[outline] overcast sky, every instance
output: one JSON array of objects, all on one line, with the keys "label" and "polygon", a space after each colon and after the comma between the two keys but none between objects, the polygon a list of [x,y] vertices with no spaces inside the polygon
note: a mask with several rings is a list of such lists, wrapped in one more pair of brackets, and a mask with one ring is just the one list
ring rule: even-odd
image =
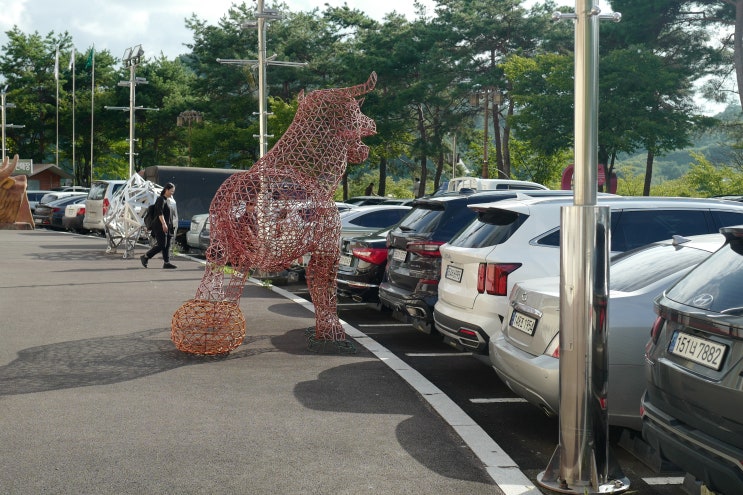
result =
[{"label": "overcast sky", "polygon": [[[209,24],[215,25],[227,12],[230,6],[243,2],[229,0],[5,0],[0,1],[0,46],[7,43],[5,32],[17,25],[26,35],[37,31],[42,37],[52,31],[58,33],[69,32],[78,51],[84,51],[95,44],[96,50],[108,49],[113,56],[120,57],[127,47],[142,43],[147,58],[162,54],[171,59],[189,51],[183,44],[192,42],[191,31],[186,28],[184,20],[194,13]],[[345,0],[349,7],[365,10],[368,15],[381,20],[384,14],[394,10],[412,19],[414,15],[413,0]],[[292,11],[309,11],[316,7],[323,10],[325,3],[336,6],[343,6],[344,0],[285,0]],[[423,0],[424,4],[434,5],[431,0]]]}]

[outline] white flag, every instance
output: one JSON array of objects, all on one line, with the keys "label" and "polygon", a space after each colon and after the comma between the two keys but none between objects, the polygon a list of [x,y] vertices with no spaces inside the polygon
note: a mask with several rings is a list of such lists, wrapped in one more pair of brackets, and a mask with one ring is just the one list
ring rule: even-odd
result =
[{"label": "white flag", "polygon": [[73,45],[71,53],[71,57],[69,65],[68,70],[74,70],[75,66],[75,49]]},{"label": "white flag", "polygon": [[55,80],[59,81],[59,47],[58,44],[56,48],[55,59],[54,74]]}]

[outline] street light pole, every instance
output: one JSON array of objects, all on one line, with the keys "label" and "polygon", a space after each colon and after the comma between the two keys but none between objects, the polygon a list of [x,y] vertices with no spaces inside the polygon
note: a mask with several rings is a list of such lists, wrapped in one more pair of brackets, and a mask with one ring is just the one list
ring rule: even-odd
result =
[{"label": "street light pole", "polygon": [[125,50],[122,60],[124,66],[129,68],[130,76],[128,81],[119,81],[118,86],[129,86],[129,107],[116,107],[106,106],[105,109],[110,110],[129,110],[129,178],[134,174],[134,157],[136,153],[134,152],[135,132],[135,110],[160,110],[156,108],[136,107],[136,95],[135,88],[137,84],[148,84],[147,80],[143,78],[137,78],[135,75],[135,69],[141,62],[144,52],[140,43]]},{"label": "street light pole", "polygon": [[15,104],[6,102],[6,96],[8,85],[5,85],[0,92],[0,111],[1,115],[2,137],[1,135],[2,143],[2,162],[4,162],[6,155],[6,128],[22,128],[26,126],[24,125],[6,124],[6,108],[15,108]]},{"label": "street light pole", "polygon": [[262,158],[267,152],[267,138],[273,136],[267,134],[267,111],[266,66],[271,65],[295,67],[304,67],[308,63],[298,62],[287,62],[275,60],[275,55],[266,58],[266,21],[283,19],[280,13],[274,10],[264,9],[264,0],[258,0],[258,9],[255,13],[256,21],[247,21],[242,24],[242,28],[257,28],[258,34],[258,60],[226,59],[217,58],[217,62],[224,64],[239,65],[247,65],[258,69],[259,134],[252,137],[259,137],[259,157]]}]

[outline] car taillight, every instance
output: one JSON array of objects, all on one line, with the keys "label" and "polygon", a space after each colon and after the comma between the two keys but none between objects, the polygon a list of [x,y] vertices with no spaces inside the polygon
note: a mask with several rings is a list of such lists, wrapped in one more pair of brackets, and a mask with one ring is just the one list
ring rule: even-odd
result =
[{"label": "car taillight", "polygon": [[106,215],[108,208],[109,210],[110,204],[108,198],[105,198],[103,201],[103,215]]},{"label": "car taillight", "polygon": [[83,207],[81,208],[79,208],[77,212],[78,215],[84,215],[85,213],[85,208]]},{"label": "car taillight", "polygon": [[376,265],[381,265],[385,263],[387,259],[388,250],[384,248],[357,247],[352,249],[352,254],[361,260]]},{"label": "car taillight", "polygon": [[650,331],[650,335],[653,345],[657,344],[663,324],[665,320],[662,317],[658,316],[652,326]]},{"label": "car taillight", "polygon": [[52,210],[53,214],[54,212],[58,212],[62,210],[62,208],[58,207],[53,207]]},{"label": "car taillight", "polygon": [[477,289],[479,293],[487,293],[491,295],[506,296],[508,287],[508,275],[520,267],[522,263],[480,263],[478,270]]},{"label": "car taillight", "polygon": [[440,257],[441,255],[439,248],[445,242],[433,241],[411,241],[406,246],[407,250],[420,256],[435,257]]}]

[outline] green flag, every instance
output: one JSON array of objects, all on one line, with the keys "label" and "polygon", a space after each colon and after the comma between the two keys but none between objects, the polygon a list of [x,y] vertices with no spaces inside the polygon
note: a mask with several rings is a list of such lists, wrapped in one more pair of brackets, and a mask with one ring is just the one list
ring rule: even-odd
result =
[{"label": "green flag", "polygon": [[87,59],[85,64],[84,69],[88,69],[92,67],[94,62],[94,48],[91,48]]}]

